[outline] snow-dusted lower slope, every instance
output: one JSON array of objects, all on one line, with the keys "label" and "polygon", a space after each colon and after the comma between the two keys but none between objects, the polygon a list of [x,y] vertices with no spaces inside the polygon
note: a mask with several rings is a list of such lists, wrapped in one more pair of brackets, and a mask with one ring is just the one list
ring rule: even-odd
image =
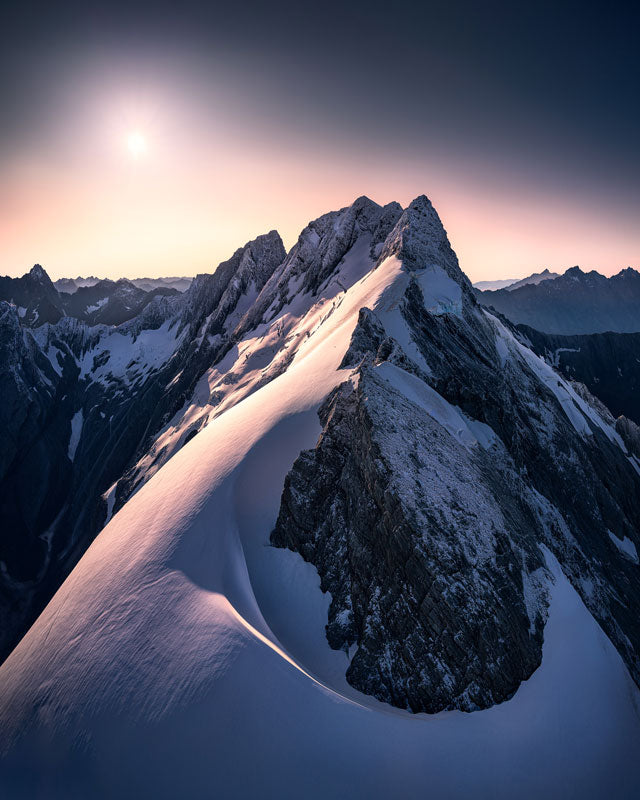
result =
[{"label": "snow-dusted lower slope", "polygon": [[[81,288],[73,295],[76,311],[65,305],[70,315],[32,329],[15,305],[0,300],[0,521],[5,533],[0,539],[0,663],[33,622],[113,512],[124,503],[136,486],[125,477],[160,431],[189,398],[203,373],[232,345],[223,329],[227,321],[240,318],[286,253],[275,230],[246,244],[211,275],[199,275],[185,295],[147,293],[127,282],[101,282],[90,288]],[[42,268],[36,268],[19,284],[37,295],[46,289],[55,292]],[[89,319],[83,310],[88,303],[111,312],[101,319],[99,314]],[[101,324],[119,319],[128,320],[119,324]],[[105,306],[103,293],[111,299]]]},{"label": "snow-dusted lower slope", "polygon": [[[490,375],[497,369],[477,344],[484,340],[509,382],[537,390],[526,402],[542,410],[533,426],[569,465],[579,446],[601,448],[608,461],[636,476],[619,444],[599,426],[606,423],[566,388],[550,385],[546,369],[521,352],[519,343],[474,306],[465,281],[458,278],[443,231],[429,232],[432,246],[424,248],[401,219],[394,249],[376,266],[377,253],[356,238],[314,289],[283,302],[229,351],[227,369],[236,376],[221,400],[226,407],[166,462],[112,518],[0,671],[0,792],[3,797],[32,797],[411,798],[567,798],[636,797],[640,779],[636,756],[640,745],[640,696],[622,659],[573,588],[582,565],[567,543],[567,564],[560,564],[547,543],[539,542],[547,600],[539,605],[546,619],[542,664],[509,700],[473,713],[411,714],[356,691],[344,675],[355,652],[329,649],[325,632],[331,597],[321,592],[318,572],[293,551],[268,546],[279,512],[284,480],[301,450],[315,447],[321,428],[317,413],[331,391],[346,381],[364,392],[371,372],[411,423],[415,414],[439,443],[438,457],[451,455],[450,472],[504,458],[505,446],[486,422],[445,398],[456,389],[439,358],[453,369],[473,357]],[[405,508],[412,499],[412,473],[396,431],[375,430],[398,460],[393,472]],[[573,536],[552,504],[538,498],[549,539]],[[637,567],[607,535],[602,547],[619,556],[624,577]],[[631,532],[622,512],[611,507],[602,512],[622,522],[615,532]],[[524,603],[538,601],[523,577]],[[441,490],[448,478],[430,474],[434,490]],[[364,396],[374,420],[385,411]],[[422,200],[412,210],[418,218],[431,212]],[[272,338],[285,329],[289,353]],[[592,588],[596,601],[603,590],[596,572]],[[511,408],[496,409],[495,427]],[[474,542],[470,527],[462,539]]]}]

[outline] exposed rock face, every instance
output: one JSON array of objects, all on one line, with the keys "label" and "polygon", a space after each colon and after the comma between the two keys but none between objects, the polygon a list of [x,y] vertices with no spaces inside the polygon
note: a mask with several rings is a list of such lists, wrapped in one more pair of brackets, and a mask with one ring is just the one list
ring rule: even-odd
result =
[{"label": "exposed rock face", "polygon": [[[228,331],[234,327],[229,316],[231,311],[236,310],[239,298],[251,291],[256,296],[274,273],[274,269],[282,263],[286,255],[281,238],[275,230],[265,235],[260,236],[235,252],[231,259],[221,264],[213,274],[197,275],[185,296],[185,312],[183,316],[183,323],[190,323],[193,332],[207,320],[206,330],[198,331],[202,335],[218,335],[222,333],[225,326]],[[239,319],[241,309],[237,309],[236,319]]]},{"label": "exposed rock face", "polygon": [[607,332],[640,332],[640,273],[633,269],[628,268],[609,278],[595,271],[585,273],[578,267],[573,267],[557,278],[542,281],[536,285],[529,284],[516,288],[511,286],[497,291],[477,292],[477,297],[483,305],[494,308],[514,323],[523,324],[550,334],[572,335]]},{"label": "exposed rock face", "polygon": [[[352,654],[346,677],[353,686],[388,702],[417,711],[482,708],[508,698],[540,663],[543,625],[547,610],[546,548],[551,552],[624,658],[636,681],[640,680],[640,577],[636,565],[622,554],[613,537],[640,545],[639,474],[628,446],[616,432],[613,417],[584,390],[579,392],[516,340],[515,332],[480,309],[457,272],[457,262],[429,215],[414,214],[384,246],[380,256],[408,258],[408,274],[403,295],[390,306],[362,312],[343,366],[356,368],[352,378],[327,399],[320,413],[323,431],[315,449],[301,454],[287,478],[272,543],[295,550],[318,568],[323,588],[332,594],[327,630],[328,643]],[[453,312],[427,301],[443,272],[457,282],[462,299]],[[388,332],[400,329],[391,307],[399,308],[405,329],[403,345]],[[405,243],[434,238],[436,245],[422,249]]]},{"label": "exposed rock face", "polygon": [[[346,649],[358,645],[347,672],[348,681],[360,690],[399,707],[432,712],[454,707],[471,710],[509,698],[540,663],[543,627],[546,616],[545,566],[535,540],[541,525],[521,504],[507,477],[491,474],[491,460],[482,449],[452,443],[450,434],[380,375],[394,377],[399,368],[385,361],[383,370],[363,365],[356,385],[346,382],[329,397],[319,413],[325,429],[315,450],[301,454],[286,482],[280,514],[272,539],[274,544],[296,550],[320,569],[323,590],[332,594],[327,637],[331,647]],[[489,483],[493,493],[487,493],[479,477]]]},{"label": "exposed rock face", "polygon": [[630,453],[635,457],[636,462],[640,467],[640,427],[634,421],[622,416],[615,421],[616,430],[624,441]]}]

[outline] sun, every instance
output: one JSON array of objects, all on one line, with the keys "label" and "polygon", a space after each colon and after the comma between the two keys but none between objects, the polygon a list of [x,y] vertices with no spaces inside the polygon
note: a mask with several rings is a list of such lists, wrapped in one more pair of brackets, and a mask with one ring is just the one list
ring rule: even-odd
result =
[{"label": "sun", "polygon": [[127,146],[130,153],[136,159],[145,154],[147,150],[147,145],[144,136],[138,131],[132,131],[127,138]]}]

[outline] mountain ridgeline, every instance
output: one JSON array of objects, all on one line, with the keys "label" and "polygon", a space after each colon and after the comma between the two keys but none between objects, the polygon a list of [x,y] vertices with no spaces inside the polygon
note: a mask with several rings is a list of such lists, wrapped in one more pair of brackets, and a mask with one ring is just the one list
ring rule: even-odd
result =
[{"label": "mountain ridgeline", "polygon": [[493,291],[477,291],[476,296],[481,304],[494,309],[516,324],[522,324],[543,332],[556,335],[575,335],[610,332],[629,333],[640,332],[640,273],[629,267],[609,278],[595,271],[583,272],[578,266],[570,268],[562,275],[535,282],[528,282],[523,285],[513,285]]},{"label": "mountain ridgeline", "polygon": [[538,273],[534,273],[522,279],[502,279],[490,281],[482,281],[474,283],[474,288],[481,292],[486,291],[496,291],[502,289],[506,289],[512,291],[523,286],[530,284],[536,284],[559,277],[558,273],[552,272],[547,268]]},{"label": "mountain ridgeline", "polygon": [[[0,306],[3,426],[0,493],[3,525],[0,590],[4,655],[8,654],[75,564],[65,589],[108,625],[109,609],[101,610],[95,582],[106,581],[83,553],[104,524],[111,521],[98,543],[161,483],[174,455],[205,429],[218,431],[231,413],[305,367],[304,379],[289,383],[291,414],[316,387],[320,437],[290,463],[270,530],[270,544],[299,554],[318,571],[322,589],[331,595],[326,622],[327,645],[346,654],[346,679],[355,690],[411,712],[474,711],[508,700],[540,665],[556,564],[619,653],[635,682],[640,684],[640,575],[637,552],[640,543],[640,430],[632,420],[614,416],[584,385],[568,380],[535,353],[555,348],[483,307],[461,268],[434,207],[423,195],[404,208],[395,202],[383,207],[364,197],[309,224],[288,254],[275,230],[248,243],[210,275],[199,275],[184,294],[157,293],[126,321],[111,325],[65,313],[40,325],[18,294]],[[46,659],[50,615],[58,612],[56,598],[6,663],[6,676],[20,672],[38,685]],[[101,674],[100,655],[122,645],[112,625],[99,652],[86,652],[86,674]],[[23,690],[7,693],[12,720],[35,725]],[[56,656],[56,671],[46,679],[62,693],[71,675],[64,656]],[[65,653],[65,610],[60,608],[52,640]],[[254,428],[273,412],[267,404],[255,411]],[[312,366],[325,350],[335,361],[334,367]],[[557,279],[513,290],[509,296],[557,283]],[[144,536],[134,517],[123,536]],[[42,283],[55,307],[45,275],[26,276]]]},{"label": "mountain ridgeline", "polygon": [[0,277],[0,299],[16,307],[23,324],[34,329],[47,323],[54,324],[66,316],[91,324],[119,325],[135,317],[157,296],[175,296],[186,289],[191,282],[186,279],[130,280],[102,280],[95,278],[61,279],[53,283],[44,269],[38,263],[25,275],[20,278]]},{"label": "mountain ridgeline", "polygon": [[[244,246],[212,275],[199,275],[186,293],[156,289],[147,293],[126,281],[106,282],[79,288],[68,300],[56,292],[44,270],[38,266],[9,286],[14,303],[0,302],[0,425],[3,433],[0,449],[0,511],[3,521],[0,551],[3,568],[0,580],[0,657],[5,657],[43,607],[112,513],[135,486],[118,482],[135,461],[135,456],[146,452],[155,434],[190,397],[198,378],[230,344],[215,313],[220,307],[223,318],[234,311],[246,293],[257,293],[284,256],[283,244],[275,231]],[[111,320],[126,317],[120,324],[94,323],[96,313]],[[107,282],[108,300],[99,306]]]}]

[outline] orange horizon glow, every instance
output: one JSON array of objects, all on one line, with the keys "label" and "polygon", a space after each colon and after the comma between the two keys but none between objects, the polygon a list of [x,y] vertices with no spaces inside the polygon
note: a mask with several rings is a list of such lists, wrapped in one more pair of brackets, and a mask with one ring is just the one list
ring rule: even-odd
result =
[{"label": "orange horizon glow", "polygon": [[545,268],[561,272],[574,265],[611,275],[640,261],[640,230],[630,213],[627,217],[598,191],[576,189],[530,180],[525,176],[433,147],[378,150],[360,143],[297,136],[276,123],[227,112],[213,123],[178,113],[167,100],[164,110],[139,105],[111,115],[106,125],[102,114],[87,114],[74,142],[52,140],[50,148],[26,148],[1,165],[0,198],[0,275],[22,276],[35,263],[41,263],[52,278],[94,275],[111,278],[210,273],[248,240],[275,227],[289,249],[306,224],[321,215],[349,204],[363,193],[382,204],[395,200],[406,206],[417,194],[427,194],[438,211],[463,269],[472,281],[522,277]]}]

